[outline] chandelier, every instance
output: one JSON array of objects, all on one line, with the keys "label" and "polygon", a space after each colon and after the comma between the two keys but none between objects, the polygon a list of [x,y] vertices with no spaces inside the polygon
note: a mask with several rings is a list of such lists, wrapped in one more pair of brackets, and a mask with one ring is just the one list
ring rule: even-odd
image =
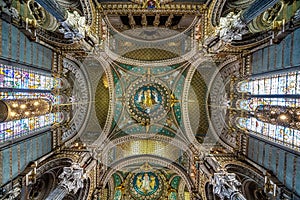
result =
[{"label": "chandelier", "polygon": [[31,118],[37,116],[46,115],[44,114],[50,113],[52,108],[51,103],[49,100],[41,98],[37,99],[18,99],[8,100],[10,99],[2,100],[0,102],[0,122],[16,120],[26,118]]}]

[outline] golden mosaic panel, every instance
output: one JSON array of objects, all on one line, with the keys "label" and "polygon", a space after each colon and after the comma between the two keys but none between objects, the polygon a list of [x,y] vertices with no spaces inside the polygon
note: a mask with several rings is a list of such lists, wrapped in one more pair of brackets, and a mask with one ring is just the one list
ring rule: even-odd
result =
[{"label": "golden mosaic panel", "polygon": [[138,49],[127,53],[122,56],[132,59],[146,61],[154,61],[171,59],[179,56],[176,54],[165,50],[152,48],[145,48],[143,49]]}]

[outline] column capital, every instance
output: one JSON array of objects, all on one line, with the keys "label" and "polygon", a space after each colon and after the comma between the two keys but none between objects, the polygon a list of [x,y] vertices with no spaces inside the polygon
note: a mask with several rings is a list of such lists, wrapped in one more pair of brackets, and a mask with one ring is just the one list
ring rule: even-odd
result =
[{"label": "column capital", "polygon": [[77,163],[73,163],[70,167],[65,167],[63,168],[63,172],[60,174],[58,178],[62,180],[61,181],[59,184],[61,186],[67,189],[69,193],[72,192],[75,194],[76,192],[77,194],[78,189],[83,188],[84,185],[83,182],[86,178],[86,174],[84,173],[84,169],[80,167],[81,166]]},{"label": "column capital", "polygon": [[221,200],[226,199],[236,200],[234,199],[242,200],[246,200],[246,198],[240,193],[239,188],[241,185],[241,184],[236,178],[236,174],[232,173],[229,173],[225,171],[220,171],[216,173],[214,173],[211,183],[213,186],[213,193],[220,197]]}]

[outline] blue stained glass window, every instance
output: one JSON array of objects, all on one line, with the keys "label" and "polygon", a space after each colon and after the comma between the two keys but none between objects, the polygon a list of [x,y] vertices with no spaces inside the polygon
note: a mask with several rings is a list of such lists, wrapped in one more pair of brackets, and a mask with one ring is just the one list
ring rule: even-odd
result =
[{"label": "blue stained glass window", "polygon": [[[245,92],[250,94],[250,99],[238,100],[236,104],[237,108],[248,111],[253,114],[254,112],[259,106],[264,105],[280,106],[293,108],[300,107],[300,96],[298,97],[296,96],[300,95],[300,71],[291,72],[273,75],[272,76],[264,77],[252,78],[248,80],[240,82],[237,87],[238,92]],[[280,144],[299,150],[300,146],[300,131],[291,128],[259,121],[253,117],[248,118],[240,118],[238,121],[240,128],[247,129],[251,133],[268,139]],[[257,95],[263,95],[263,97],[255,96]]]}]

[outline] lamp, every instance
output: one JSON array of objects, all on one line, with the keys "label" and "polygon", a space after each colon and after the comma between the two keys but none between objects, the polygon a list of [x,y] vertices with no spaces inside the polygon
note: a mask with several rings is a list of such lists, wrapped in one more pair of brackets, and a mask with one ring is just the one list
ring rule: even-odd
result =
[{"label": "lamp", "polygon": [[19,120],[17,119],[29,118],[37,116],[45,115],[51,111],[51,103],[49,100],[40,98],[38,99],[18,99],[8,100],[10,99],[2,100],[0,102],[0,122],[6,121]]}]

